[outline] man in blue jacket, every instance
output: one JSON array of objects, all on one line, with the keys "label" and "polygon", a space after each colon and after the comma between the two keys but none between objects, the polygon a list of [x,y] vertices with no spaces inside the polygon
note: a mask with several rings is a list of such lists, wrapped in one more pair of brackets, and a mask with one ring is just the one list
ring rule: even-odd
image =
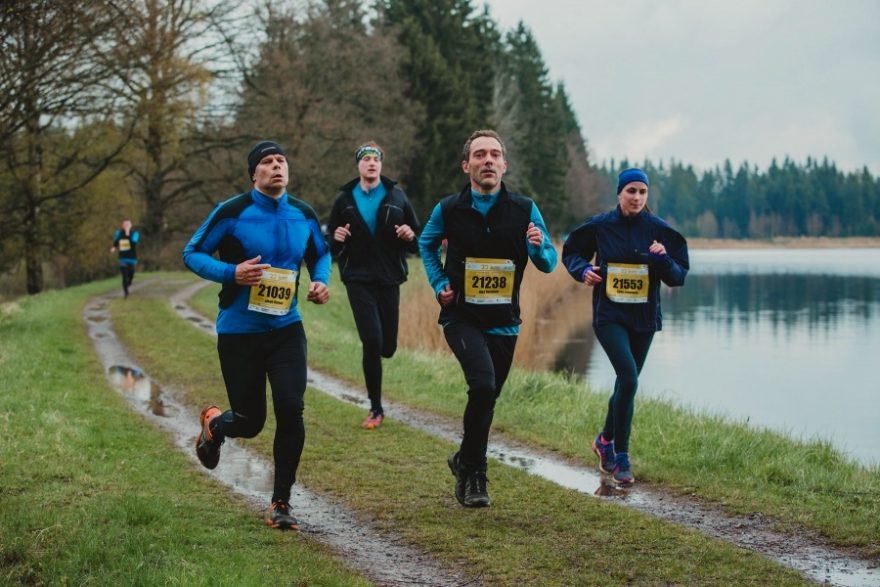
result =
[{"label": "man in blue jacket", "polygon": [[131,220],[127,218],[122,221],[121,228],[116,230],[113,237],[113,244],[110,251],[118,254],[118,263],[122,278],[122,283],[124,295],[127,298],[129,294],[129,289],[132,283],[138,261],[137,252],[137,248],[139,241],[139,231],[133,229]]},{"label": "man in blue jacket", "polygon": [[307,266],[311,280],[305,298],[320,305],[329,301],[328,283],[331,259],[315,213],[308,204],[286,193],[289,176],[288,160],[280,144],[264,140],[253,147],[248,156],[248,169],[254,188],[217,205],[183,250],[184,264],[199,276],[222,284],[217,322],[219,358],[231,408],[223,412],[216,406],[207,406],[201,413],[195,452],[206,469],[216,468],[224,438],[252,438],[262,430],[266,417],[266,376],[270,382],[277,426],[274,441],[275,481],[266,523],[278,529],[298,528],[288,503],[304,444],[303,399],[307,377],[307,342],[297,305],[302,265]]},{"label": "man in blue jacket", "polygon": [[[460,193],[447,196],[436,205],[419,239],[419,247],[427,276],[441,306],[439,320],[448,344],[461,365],[468,387],[468,399],[463,418],[464,433],[459,450],[446,461],[455,477],[455,497],[465,508],[490,506],[487,484],[487,444],[496,401],[510,371],[520,323],[519,291],[528,259],[542,272],[549,273],[556,267],[557,254],[538,208],[531,199],[508,191],[501,179],[507,168],[506,149],[499,135],[492,130],[478,130],[467,139],[461,155],[461,168],[470,180]],[[444,239],[448,242],[445,264],[441,264],[439,249]]]}]

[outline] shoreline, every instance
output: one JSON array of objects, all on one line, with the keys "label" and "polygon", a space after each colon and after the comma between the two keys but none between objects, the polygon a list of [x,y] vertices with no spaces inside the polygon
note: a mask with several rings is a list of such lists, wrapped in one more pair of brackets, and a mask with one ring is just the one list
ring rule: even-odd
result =
[{"label": "shoreline", "polygon": [[692,249],[806,249],[857,248],[880,248],[880,237],[842,237],[838,238],[824,237],[777,237],[770,239],[726,239],[688,238],[688,246]]}]

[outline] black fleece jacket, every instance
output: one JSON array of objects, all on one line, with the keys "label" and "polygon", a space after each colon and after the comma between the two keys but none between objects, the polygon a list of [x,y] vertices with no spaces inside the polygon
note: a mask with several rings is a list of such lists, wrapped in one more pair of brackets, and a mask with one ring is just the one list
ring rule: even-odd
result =
[{"label": "black fleece jacket", "polygon": [[[397,285],[406,281],[408,272],[405,254],[418,252],[418,235],[421,229],[418,219],[403,190],[387,177],[380,176],[387,193],[377,212],[375,235],[371,234],[354,201],[353,189],[359,181],[359,177],[341,186],[335,200],[327,226],[327,240],[333,256],[338,263],[343,283],[371,283],[383,285]],[[417,235],[410,243],[396,237],[395,226],[407,224]],[[337,242],[333,237],[336,227],[349,224],[351,235],[344,243]]]}]

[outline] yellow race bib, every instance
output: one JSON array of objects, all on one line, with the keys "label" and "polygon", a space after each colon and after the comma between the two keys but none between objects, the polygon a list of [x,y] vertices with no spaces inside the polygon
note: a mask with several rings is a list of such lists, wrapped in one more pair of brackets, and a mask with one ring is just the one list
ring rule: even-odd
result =
[{"label": "yellow race bib", "polygon": [[291,305],[296,293],[296,287],[297,271],[272,267],[263,271],[260,283],[251,287],[248,309],[254,311],[268,314],[281,316],[285,315],[290,311]]},{"label": "yellow race bib", "polygon": [[466,257],[465,262],[465,278],[464,290],[466,302],[477,304],[508,304],[512,302],[513,289],[515,277],[515,265],[512,260]]},{"label": "yellow race bib", "polygon": [[605,290],[607,297],[612,301],[620,303],[644,303],[648,302],[649,280],[649,273],[647,264],[634,264],[608,263]]},{"label": "yellow race bib", "polygon": [[131,250],[131,244],[129,239],[125,238],[121,238],[118,242],[118,250],[121,252],[126,252]]}]

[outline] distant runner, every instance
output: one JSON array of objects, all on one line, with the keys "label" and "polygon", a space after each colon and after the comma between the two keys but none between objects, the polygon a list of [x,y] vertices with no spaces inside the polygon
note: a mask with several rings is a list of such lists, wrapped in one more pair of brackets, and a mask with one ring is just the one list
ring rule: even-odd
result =
[{"label": "distant runner", "polygon": [[[222,283],[217,321],[219,359],[231,408],[223,412],[215,405],[202,409],[195,452],[206,469],[216,468],[224,438],[252,438],[262,430],[266,419],[266,376],[270,381],[276,424],[274,446],[275,482],[266,524],[278,529],[295,529],[299,526],[291,511],[289,501],[305,440],[303,414],[307,372],[307,341],[297,304],[303,263],[312,277],[305,298],[320,305],[327,302],[331,258],[313,208],[287,193],[289,170],[287,158],[280,144],[264,140],[253,147],[248,156],[248,171],[255,187],[216,206],[182,251],[185,265],[201,277]],[[219,260],[211,256],[219,250]]]},{"label": "distant runner", "polygon": [[342,186],[337,194],[327,227],[331,250],[337,261],[362,345],[362,366],[371,408],[361,426],[366,429],[378,429],[384,418],[382,399],[382,358],[392,358],[397,348],[399,316],[399,285],[407,280],[408,268],[406,260],[407,253],[418,253],[417,238],[420,223],[404,192],[395,182],[381,175],[384,155],[379,145],[371,141],[359,147],[354,154],[359,176]]},{"label": "distant runner", "polygon": [[[428,280],[441,306],[439,320],[448,344],[461,365],[468,387],[468,398],[463,419],[464,433],[459,450],[446,461],[455,477],[455,497],[464,507],[485,507],[491,504],[487,486],[487,444],[495,406],[511,367],[520,324],[519,291],[528,259],[542,272],[550,273],[557,264],[557,254],[538,208],[531,199],[508,191],[501,178],[507,170],[506,149],[499,135],[493,130],[478,130],[467,139],[461,155],[461,168],[470,180],[460,193],[447,196],[436,205],[419,239],[419,247]],[[444,238],[448,243],[445,264],[441,264],[439,249]]]},{"label": "distant runner", "polygon": [[647,208],[649,178],[642,169],[632,168],[620,172],[617,189],[618,205],[614,210],[592,217],[570,234],[563,246],[563,261],[572,278],[593,288],[593,328],[616,373],[614,391],[609,400],[605,426],[592,443],[592,450],[598,456],[600,470],[611,475],[618,485],[630,487],[634,482],[629,456],[629,440],[638,380],[655,332],[661,330],[660,282],[670,286],[683,286],[689,267],[688,250],[685,238]]},{"label": "distant runner", "polygon": [[111,253],[118,253],[118,262],[122,278],[122,284],[124,295],[127,298],[129,294],[129,290],[134,278],[136,266],[138,262],[137,253],[137,248],[139,241],[139,232],[132,229],[132,223],[130,219],[124,219],[122,223],[121,228],[116,230],[113,237],[113,245],[110,249]]}]

